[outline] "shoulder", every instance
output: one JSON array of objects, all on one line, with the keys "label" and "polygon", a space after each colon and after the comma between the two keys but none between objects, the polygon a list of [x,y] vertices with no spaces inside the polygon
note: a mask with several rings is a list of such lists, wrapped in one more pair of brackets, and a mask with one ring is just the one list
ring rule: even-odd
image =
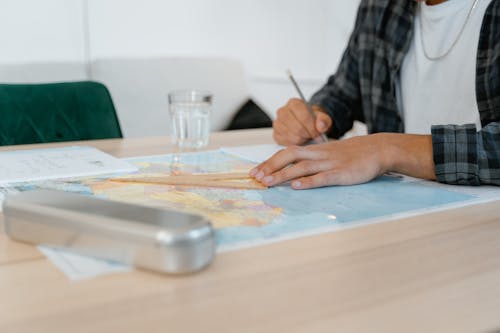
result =
[{"label": "shoulder", "polygon": [[384,40],[398,50],[404,50],[408,41],[408,36],[411,36],[417,4],[415,0],[361,0],[356,21],[353,35],[363,40],[365,44],[379,43]]},{"label": "shoulder", "polygon": [[416,7],[416,2],[412,0],[361,0],[357,17],[356,26],[366,28],[374,31],[382,32],[388,28],[394,29],[395,26],[407,23],[412,22]]},{"label": "shoulder", "polygon": [[363,15],[376,16],[384,15],[389,16],[397,16],[410,14],[413,15],[416,2],[412,0],[361,0],[359,8],[359,13]]}]

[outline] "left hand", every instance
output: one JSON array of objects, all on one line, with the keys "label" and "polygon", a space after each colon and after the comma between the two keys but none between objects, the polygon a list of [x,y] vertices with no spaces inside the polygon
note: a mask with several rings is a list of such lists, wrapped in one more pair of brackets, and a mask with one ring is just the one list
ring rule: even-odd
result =
[{"label": "left hand", "polygon": [[249,174],[266,185],[271,186],[292,180],[291,186],[295,189],[305,189],[333,185],[349,185],[367,182],[389,171],[394,171],[417,177],[431,179],[435,178],[432,156],[432,143],[429,136],[397,134],[389,133],[385,134],[376,134],[356,137],[349,139],[302,147],[292,146],[278,152],[269,159],[253,169]]}]

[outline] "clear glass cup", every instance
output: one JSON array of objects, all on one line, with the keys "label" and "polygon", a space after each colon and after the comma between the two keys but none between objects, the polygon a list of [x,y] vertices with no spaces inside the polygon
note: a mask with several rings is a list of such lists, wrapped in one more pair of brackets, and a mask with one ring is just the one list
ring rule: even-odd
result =
[{"label": "clear glass cup", "polygon": [[186,90],[184,91],[173,91],[168,94],[169,109],[171,125],[171,132],[172,142],[180,149],[195,149],[203,147],[207,145],[209,140],[210,126],[210,116],[212,105],[212,95],[209,91]]}]

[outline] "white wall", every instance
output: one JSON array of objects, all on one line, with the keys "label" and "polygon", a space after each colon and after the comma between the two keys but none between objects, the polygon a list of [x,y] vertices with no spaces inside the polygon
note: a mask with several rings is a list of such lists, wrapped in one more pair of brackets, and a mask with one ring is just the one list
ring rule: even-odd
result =
[{"label": "white wall", "polygon": [[296,96],[285,75],[285,69],[292,69],[308,96],[325,81],[328,73],[332,72],[336,66],[351,30],[359,0],[351,1],[311,0],[262,0],[246,1],[224,0],[89,0],[92,57],[112,57],[162,55],[173,56],[219,56],[239,59],[244,65],[250,81],[250,89],[255,98],[272,113],[291,96]]},{"label": "white wall", "polygon": [[57,62],[66,61],[83,61],[84,55],[82,40],[83,36],[82,27],[82,0],[0,0],[0,64],[11,63],[23,63],[53,61]]}]

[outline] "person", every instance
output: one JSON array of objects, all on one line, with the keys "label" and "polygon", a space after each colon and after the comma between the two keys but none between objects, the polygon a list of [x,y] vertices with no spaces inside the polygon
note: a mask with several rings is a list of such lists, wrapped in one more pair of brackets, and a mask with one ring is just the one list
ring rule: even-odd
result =
[{"label": "person", "polygon": [[[388,172],[393,172],[449,184],[477,185],[484,184],[500,185],[500,0],[430,0],[426,1],[400,0],[362,0],[358,12],[355,26],[337,71],[310,100],[316,117],[311,117],[302,101],[293,98],[277,112],[277,117],[273,123],[273,137],[278,144],[289,146],[251,170],[250,175],[267,185],[272,186],[289,181],[295,190],[334,185],[362,184]],[[365,122],[370,134],[342,140],[334,140],[322,144],[304,145],[325,132],[332,138],[337,139],[351,129],[354,120]]]}]

